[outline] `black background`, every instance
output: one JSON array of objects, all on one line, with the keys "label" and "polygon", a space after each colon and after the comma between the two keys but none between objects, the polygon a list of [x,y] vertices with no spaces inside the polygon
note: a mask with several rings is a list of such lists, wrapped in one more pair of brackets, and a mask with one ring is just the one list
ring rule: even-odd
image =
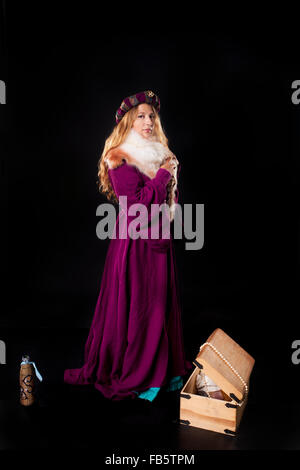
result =
[{"label": "black background", "polygon": [[[1,107],[1,160],[2,266],[3,274],[0,337],[7,345],[7,364],[0,366],[5,382],[2,392],[7,398],[14,395],[13,383],[23,349],[30,353],[44,372],[49,383],[61,383],[63,369],[81,366],[85,340],[96,303],[109,241],[96,238],[96,207],[106,199],[97,191],[97,164],[106,138],[113,128],[115,111],[124,97],[141,90],[152,89],[161,99],[161,120],[172,150],[180,162],[179,203],[205,204],[205,240],[202,250],[186,251],[185,240],[175,241],[180,283],[184,333],[187,356],[191,361],[196,357],[199,347],[216,327],[221,327],[256,359],[251,388],[252,405],[261,406],[267,400],[271,414],[281,395],[288,396],[289,409],[285,419],[296,423],[300,413],[298,393],[288,393],[298,387],[300,366],[292,364],[292,342],[299,338],[298,320],[299,252],[299,129],[300,108],[291,102],[291,83],[300,78],[295,29],[291,28],[283,34],[281,28],[262,24],[236,31],[230,28],[204,28],[203,24],[158,20],[155,13],[144,16],[131,12],[117,23],[112,15],[102,12],[96,16],[87,8],[61,10],[61,6],[7,4],[2,1],[1,20],[1,76],[7,86],[7,104]],[[284,442],[288,448],[297,448],[295,434],[288,434]]]}]

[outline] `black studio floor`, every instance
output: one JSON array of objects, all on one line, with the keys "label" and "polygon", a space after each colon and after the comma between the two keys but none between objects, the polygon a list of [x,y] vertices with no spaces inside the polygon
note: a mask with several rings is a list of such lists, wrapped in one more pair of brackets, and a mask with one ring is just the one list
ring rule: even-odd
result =
[{"label": "black studio floor", "polygon": [[[1,428],[1,450],[25,450],[29,448],[46,449],[50,448],[61,449],[99,449],[103,455],[115,452],[124,452],[130,449],[156,451],[170,449],[177,452],[187,450],[258,450],[299,449],[299,433],[297,443],[295,437],[296,423],[289,422],[289,428],[280,426],[272,410],[255,409],[251,404],[246,409],[237,437],[233,437],[182,425],[177,423],[179,404],[179,394],[175,392],[162,394],[154,404],[139,399],[129,403],[121,402],[110,402],[100,397],[98,393],[88,387],[79,388],[75,391],[70,387],[61,386],[53,388],[43,387],[43,395],[38,404],[25,408],[18,404],[18,400],[0,400]],[[289,406],[276,412],[290,413]],[[258,425],[263,422],[263,426]]]},{"label": "black studio floor", "polygon": [[[86,328],[68,331],[68,336],[63,328],[60,333],[45,329],[12,331],[7,328],[3,335],[7,342],[7,365],[1,365],[0,426],[0,450],[51,449],[74,450],[96,449],[103,456],[118,452],[125,455],[131,450],[137,452],[168,449],[174,452],[213,450],[225,451],[232,450],[300,450],[299,418],[300,414],[299,406],[288,400],[268,400],[266,396],[255,393],[261,386],[261,377],[257,371],[253,373],[252,386],[254,393],[250,391],[249,400],[237,436],[233,437],[178,424],[179,412],[179,392],[166,392],[163,388],[153,403],[139,399],[119,402],[107,400],[91,386],[71,386],[63,383],[62,377],[65,368],[79,367],[87,332]],[[19,404],[18,389],[19,359],[22,352],[29,352],[33,357],[44,379],[38,386],[38,394],[36,404],[31,407],[24,407]]]}]

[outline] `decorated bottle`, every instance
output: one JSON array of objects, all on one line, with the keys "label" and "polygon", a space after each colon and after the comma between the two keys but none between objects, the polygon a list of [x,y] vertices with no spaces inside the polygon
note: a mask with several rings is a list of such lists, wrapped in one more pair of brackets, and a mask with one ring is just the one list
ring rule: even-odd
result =
[{"label": "decorated bottle", "polygon": [[19,377],[20,391],[20,404],[24,406],[31,406],[35,401],[35,395],[36,381],[37,377],[41,382],[43,380],[41,376],[36,367],[35,363],[30,361],[30,357],[26,355],[22,356],[22,361],[20,365],[20,373]]}]

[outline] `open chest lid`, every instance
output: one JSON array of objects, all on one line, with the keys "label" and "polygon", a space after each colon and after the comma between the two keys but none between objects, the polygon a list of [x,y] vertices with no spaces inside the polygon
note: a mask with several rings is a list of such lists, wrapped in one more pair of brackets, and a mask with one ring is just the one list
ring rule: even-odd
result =
[{"label": "open chest lid", "polygon": [[255,362],[253,357],[249,354],[221,329],[217,328],[209,337],[205,343],[200,347],[200,351],[193,363],[198,367],[209,377],[230,397],[238,403],[244,399],[246,390],[245,384],[248,388],[250,376]]}]

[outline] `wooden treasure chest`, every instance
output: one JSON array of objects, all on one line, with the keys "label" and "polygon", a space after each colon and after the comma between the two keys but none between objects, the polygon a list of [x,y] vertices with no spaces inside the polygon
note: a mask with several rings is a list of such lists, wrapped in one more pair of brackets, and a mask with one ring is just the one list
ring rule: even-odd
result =
[{"label": "wooden treasure chest", "polygon": [[193,363],[196,367],[180,393],[180,423],[225,434],[235,435],[245,408],[249,391],[249,380],[255,361],[248,353],[222,330],[219,328],[214,331],[200,348],[199,353]]}]

